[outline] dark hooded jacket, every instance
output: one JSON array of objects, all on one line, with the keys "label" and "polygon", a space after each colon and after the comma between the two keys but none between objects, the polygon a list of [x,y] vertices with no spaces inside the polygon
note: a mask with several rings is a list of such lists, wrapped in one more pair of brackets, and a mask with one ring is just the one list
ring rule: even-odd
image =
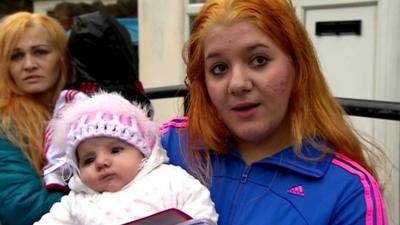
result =
[{"label": "dark hooded jacket", "polygon": [[119,22],[106,12],[100,11],[84,14],[75,18],[70,33],[68,45],[76,73],[76,80],[72,83],[72,88],[88,93],[94,92],[100,89],[106,91],[111,92],[115,91],[121,94],[130,101],[135,101],[147,106],[150,111],[151,107],[150,100],[147,98],[142,85],[138,77],[138,55],[137,50],[131,41],[129,33]]}]

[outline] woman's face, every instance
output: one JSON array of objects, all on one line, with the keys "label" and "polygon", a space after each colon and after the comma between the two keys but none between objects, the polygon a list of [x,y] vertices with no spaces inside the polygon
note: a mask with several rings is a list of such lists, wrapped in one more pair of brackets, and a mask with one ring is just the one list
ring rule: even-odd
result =
[{"label": "woman's face", "polygon": [[273,140],[277,141],[282,137],[291,135],[286,115],[289,100],[295,74],[291,60],[277,46],[272,40],[249,21],[244,21],[228,25],[217,25],[210,30],[204,40],[205,50],[205,77],[207,89],[212,102],[216,108],[220,117],[224,122],[237,142],[243,144],[260,142],[264,143]]},{"label": "woman's face", "polygon": [[48,95],[53,91],[60,76],[60,60],[54,46],[51,44],[49,34],[45,28],[38,26],[34,26],[26,29],[17,42],[16,46],[12,50],[9,68],[9,72],[13,81],[20,90],[31,95],[44,96]]}]

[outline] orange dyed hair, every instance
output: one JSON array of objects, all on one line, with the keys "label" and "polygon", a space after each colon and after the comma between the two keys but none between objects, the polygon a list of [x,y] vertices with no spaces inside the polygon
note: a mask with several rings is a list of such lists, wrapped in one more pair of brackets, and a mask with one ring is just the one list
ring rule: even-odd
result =
[{"label": "orange dyed hair", "polygon": [[[42,166],[44,133],[46,122],[50,117],[51,111],[47,106],[54,104],[61,90],[72,78],[70,62],[67,46],[67,37],[64,30],[57,21],[45,15],[26,12],[18,12],[4,18],[0,24],[0,127],[2,135],[15,145],[20,148],[35,169],[39,172]],[[27,28],[41,26],[46,29],[52,44],[59,57],[60,73],[60,77],[56,84],[52,98],[52,102],[48,103],[41,102],[36,98],[21,91],[14,83],[9,72],[10,61],[12,52],[21,36]]]},{"label": "orange dyed hair", "polygon": [[[329,89],[321,71],[315,51],[305,29],[296,16],[294,8],[289,0],[208,0],[204,5],[193,24],[190,38],[186,45],[184,56],[187,67],[187,75],[186,82],[190,98],[188,112],[189,147],[188,160],[190,167],[196,175],[210,176],[210,163],[208,159],[198,167],[199,159],[204,152],[207,159],[211,150],[222,155],[227,152],[229,132],[222,120],[218,118],[216,109],[213,105],[207,91],[204,70],[204,40],[209,30],[217,24],[231,24],[245,20],[252,22],[263,32],[292,60],[295,71],[295,78],[288,108],[288,112],[292,134],[295,142],[294,146],[297,155],[301,156],[300,149],[304,139],[315,144],[315,139],[326,140],[328,148],[320,150],[326,152],[334,150],[347,156],[360,164],[373,174],[375,174],[374,168],[368,164],[362,150],[362,145],[357,135],[345,119],[345,113],[341,106],[336,102]],[[199,138],[207,151],[198,151],[195,146]]]}]

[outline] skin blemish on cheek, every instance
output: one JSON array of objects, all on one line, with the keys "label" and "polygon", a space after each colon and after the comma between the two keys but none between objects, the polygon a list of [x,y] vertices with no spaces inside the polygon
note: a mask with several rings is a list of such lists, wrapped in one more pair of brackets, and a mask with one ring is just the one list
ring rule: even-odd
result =
[{"label": "skin blemish on cheek", "polygon": [[276,84],[270,87],[277,93],[282,94],[289,93],[292,88],[292,84],[293,82],[291,78],[289,77],[283,77],[279,80],[277,80]]}]

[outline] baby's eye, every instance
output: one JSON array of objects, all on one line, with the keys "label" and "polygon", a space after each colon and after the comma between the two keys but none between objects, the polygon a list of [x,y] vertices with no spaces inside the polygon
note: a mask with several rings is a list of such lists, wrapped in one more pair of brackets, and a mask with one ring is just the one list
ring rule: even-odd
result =
[{"label": "baby's eye", "polygon": [[255,67],[259,67],[263,66],[267,64],[269,60],[267,57],[263,56],[257,56],[253,58],[252,59],[250,62],[251,65]]},{"label": "baby's eye", "polygon": [[123,151],[124,148],[121,146],[116,146],[111,148],[111,153],[116,154],[117,153],[121,153],[119,152]]},{"label": "baby's eye", "polygon": [[227,66],[223,64],[218,64],[214,65],[211,69],[210,72],[215,75],[219,75],[225,73],[227,69]]},{"label": "baby's eye", "polygon": [[90,158],[85,158],[82,163],[83,163],[84,166],[87,166],[94,162],[95,158],[93,157],[88,157]]}]

